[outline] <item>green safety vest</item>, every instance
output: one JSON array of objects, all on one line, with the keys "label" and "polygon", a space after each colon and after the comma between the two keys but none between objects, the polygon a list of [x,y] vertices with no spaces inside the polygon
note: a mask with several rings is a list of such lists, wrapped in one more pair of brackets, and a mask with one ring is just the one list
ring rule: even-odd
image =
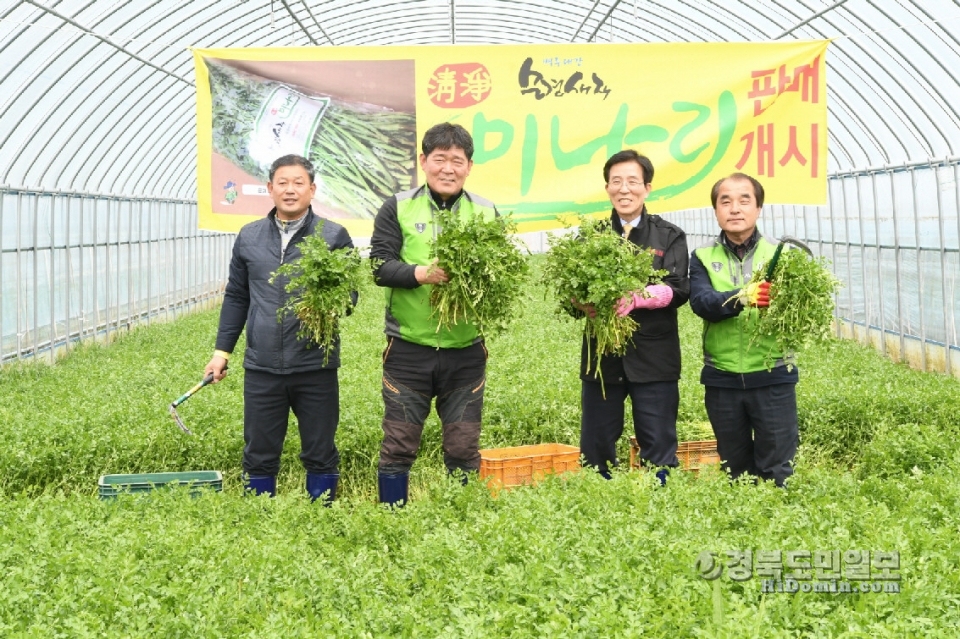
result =
[{"label": "green safety vest", "polygon": [[[774,337],[766,337],[748,348],[750,330],[758,318],[758,308],[746,306],[739,315],[719,322],[704,321],[702,339],[705,365],[727,372],[738,373],[749,373],[767,370],[764,361],[765,354],[770,353],[776,361],[774,366],[782,366],[793,359],[776,348]],[[730,291],[742,288],[749,282],[755,266],[762,268],[773,256],[777,246],[761,236],[754,248],[745,255],[742,262],[717,239],[694,251],[706,269],[713,287],[716,291]]]},{"label": "green safety vest", "polygon": [[[388,322],[393,321],[403,340],[418,344],[441,348],[463,348],[475,343],[480,336],[474,323],[459,322],[450,328],[438,328],[437,318],[431,318],[432,308],[430,304],[432,285],[422,285],[414,289],[386,288]],[[403,237],[400,260],[409,264],[428,265],[433,261],[430,244],[440,230],[436,221],[437,207],[426,186],[397,194],[397,218]],[[462,219],[479,215],[487,220],[496,214],[494,203],[465,190],[452,209]]]}]

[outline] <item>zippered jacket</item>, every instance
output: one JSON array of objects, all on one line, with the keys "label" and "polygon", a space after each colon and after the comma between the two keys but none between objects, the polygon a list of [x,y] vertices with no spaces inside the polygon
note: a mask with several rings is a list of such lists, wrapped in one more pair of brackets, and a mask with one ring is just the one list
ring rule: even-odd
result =
[{"label": "zippered jacket", "polygon": [[[385,315],[385,334],[413,343],[438,348],[465,348],[480,340],[476,325],[468,322],[460,322],[450,328],[438,328],[438,320],[431,316],[430,296],[433,285],[417,283],[414,269],[419,265],[426,266],[432,263],[431,244],[440,230],[436,215],[440,210],[428,187],[424,185],[418,188],[399,193],[384,202],[375,220],[370,255],[374,268],[374,278],[378,285],[385,287],[386,306]],[[462,219],[478,215],[487,220],[497,214],[494,204],[482,197],[464,190],[450,207]]]},{"label": "zippered jacket", "polygon": [[[298,260],[301,255],[299,245],[307,235],[314,233],[322,222],[322,234],[331,250],[353,247],[352,240],[344,227],[330,220],[323,220],[310,209],[302,226],[290,240],[284,253],[281,249],[281,239],[274,207],[265,218],[247,224],[240,231],[234,243],[216,342],[216,350],[232,352],[242,331],[246,328],[246,347],[243,366],[247,369],[279,374],[285,374],[340,367],[339,338],[324,364],[325,351],[311,340],[297,338],[301,322],[290,312],[279,322],[277,312],[291,295],[284,290],[288,278],[279,276],[271,285],[271,276],[282,264]],[[355,305],[358,297],[355,291],[352,296]]]},{"label": "zippered jacket", "polygon": [[[605,384],[667,382],[679,380],[681,373],[681,351],[679,338],[677,309],[687,302],[690,293],[688,275],[689,255],[684,231],[661,217],[649,214],[644,206],[639,221],[626,238],[629,242],[652,253],[654,269],[667,271],[662,283],[671,287],[673,296],[668,306],[657,309],[635,309],[630,315],[639,325],[624,356],[605,355],[600,358],[600,371]],[[595,339],[589,346],[589,363],[593,365],[588,368],[588,345],[585,337],[582,343],[580,373],[583,381],[599,381],[599,376],[595,376],[596,352]],[[619,216],[614,209],[611,213],[610,230],[622,236],[623,227]]]},{"label": "zippered jacket", "polygon": [[[690,265],[691,309],[703,319],[702,345],[704,356],[704,368],[700,380],[707,385],[748,388],[783,383],[795,383],[798,378],[791,354],[787,354],[778,349],[772,335],[750,345],[750,331],[758,319],[758,308],[744,307],[734,298],[751,279],[754,269],[768,263],[776,249],[776,245],[762,236],[740,261],[719,237],[692,252]],[[773,370],[769,372],[763,360],[768,352],[774,359]]]}]

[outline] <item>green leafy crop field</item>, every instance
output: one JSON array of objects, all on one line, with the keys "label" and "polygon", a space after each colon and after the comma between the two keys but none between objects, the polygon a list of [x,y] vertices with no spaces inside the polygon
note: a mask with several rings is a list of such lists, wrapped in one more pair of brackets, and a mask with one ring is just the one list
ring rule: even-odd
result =
[{"label": "green leafy crop field", "polygon": [[[295,426],[291,425],[277,499],[242,497],[239,478],[242,443],[242,368],[237,357],[225,382],[203,389],[178,409],[194,436],[182,434],[168,414],[169,403],[198,381],[212,350],[218,313],[209,312],[134,330],[109,345],[83,346],[55,365],[6,366],[0,378],[0,637],[544,637],[955,637],[960,626],[960,474],[960,381],[908,370],[852,343],[833,342],[801,354],[798,393],[802,438],[796,473],[787,489],[730,482],[717,471],[674,475],[663,489],[647,474],[622,470],[609,482],[587,471],[500,494],[496,500],[476,482],[462,488],[444,476],[437,420],[428,422],[407,508],[392,513],[376,505],[376,464],[380,438],[380,357],[382,349],[382,292],[368,284],[355,314],[344,320],[340,431],[341,493],[331,509],[307,500]],[[482,447],[550,442],[577,444],[579,424],[579,325],[558,320],[541,289],[531,287],[518,322],[488,344],[491,353]],[[161,491],[104,502],[96,496],[100,474],[200,470],[223,470],[224,491],[191,497],[187,491]],[[685,307],[680,317],[685,361],[681,392],[680,439],[709,438],[699,380],[699,322]],[[845,571],[859,550],[874,559],[899,552],[898,580],[883,579],[875,566],[870,580],[840,576],[853,592],[812,592],[814,578],[790,580],[785,573],[812,571],[837,550]],[[781,590],[764,584],[760,558],[782,552]],[[753,570],[741,581],[728,553],[750,550]]]}]

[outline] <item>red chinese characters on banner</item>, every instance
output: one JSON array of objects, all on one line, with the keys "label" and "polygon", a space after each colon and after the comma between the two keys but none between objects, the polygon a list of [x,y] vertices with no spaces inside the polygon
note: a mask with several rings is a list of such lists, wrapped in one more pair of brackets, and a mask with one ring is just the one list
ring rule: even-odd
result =
[{"label": "red chinese characters on banner", "polygon": [[[805,137],[807,132],[806,128],[789,124],[786,143],[774,133],[783,129],[775,129],[773,122],[757,126],[757,131],[751,131],[740,138],[744,143],[744,151],[735,168],[742,171],[752,155],[756,155],[758,175],[773,177],[775,173],[775,162],[781,166],[785,166],[791,162],[796,162],[803,166],[808,167],[812,178],[818,177],[819,155],[819,124],[813,122],[809,126],[809,140]],[[801,134],[806,154],[801,148]],[[777,151],[782,148],[782,153]]]},{"label": "red chinese characters on banner", "polygon": [[492,88],[492,83],[489,71],[481,63],[460,63],[445,65],[437,68],[432,75],[427,86],[428,96],[435,105],[442,108],[462,108],[471,106],[483,101],[487,98]]},{"label": "red chinese characters on banner", "polygon": [[802,101],[816,104],[820,101],[819,84],[820,56],[817,56],[811,63],[794,68],[791,76],[786,73],[786,65],[782,65],[777,69],[770,69],[751,71],[752,87],[747,94],[747,98],[754,100],[754,117],[759,115],[775,100],[767,100],[764,106],[764,98],[775,98],[785,92],[801,92]]},{"label": "red chinese characters on banner", "polygon": [[[756,162],[756,173],[761,176],[774,177],[776,164],[782,167],[794,162],[808,169],[810,177],[815,178],[819,176],[820,152],[820,127],[819,123],[801,124],[788,124],[784,122],[760,124],[740,138],[744,145],[742,156],[736,164],[737,170],[742,170],[754,158]],[[820,75],[821,55],[808,64],[797,66],[788,75],[785,64],[776,69],[751,71],[752,86],[746,97],[754,102],[754,117],[759,116],[775,102],[778,96],[788,92],[798,92],[803,103],[820,104]]]}]

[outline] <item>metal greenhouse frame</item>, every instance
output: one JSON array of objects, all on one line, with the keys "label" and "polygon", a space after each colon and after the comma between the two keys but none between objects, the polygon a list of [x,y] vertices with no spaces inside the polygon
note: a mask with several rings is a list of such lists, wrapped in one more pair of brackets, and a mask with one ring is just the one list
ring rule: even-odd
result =
[{"label": "metal greenhouse frame", "polygon": [[[0,13],[0,363],[53,356],[83,339],[105,338],[136,325],[173,317],[220,302],[233,236],[197,230],[197,159],[193,63],[187,47],[302,46],[535,43],[764,41],[832,38],[828,58],[828,202],[825,206],[767,206],[761,221],[765,234],[798,236],[828,258],[845,287],[838,296],[838,334],[873,346],[893,358],[922,369],[960,374],[960,2],[939,0],[792,0],[708,2],[704,0],[268,0],[222,1],[1,0]],[[669,214],[689,234],[691,247],[715,234],[716,224],[709,209]],[[530,237],[533,248],[544,247],[543,237]]]}]

